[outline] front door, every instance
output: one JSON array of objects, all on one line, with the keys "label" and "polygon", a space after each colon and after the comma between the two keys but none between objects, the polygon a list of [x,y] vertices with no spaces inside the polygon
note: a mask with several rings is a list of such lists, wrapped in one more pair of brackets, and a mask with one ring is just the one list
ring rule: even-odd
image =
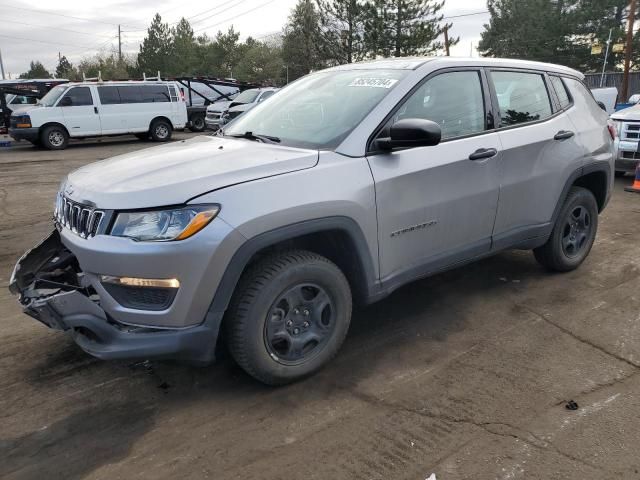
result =
[{"label": "front door", "polygon": [[447,71],[430,76],[412,95],[401,103],[380,134],[385,137],[391,124],[403,118],[419,118],[435,121],[442,128],[442,141],[439,145],[370,154],[368,158],[375,181],[379,230],[380,266],[382,282],[404,281],[488,252],[497,208],[499,188],[498,174],[501,146],[497,133],[490,131],[489,116],[490,103],[483,72],[477,68],[457,71]]},{"label": "front door", "polygon": [[87,86],[78,86],[68,89],[64,96],[60,99],[57,106],[61,107],[66,127],[70,136],[75,137],[101,135],[101,129],[100,118],[97,104],[92,95],[91,87]]}]

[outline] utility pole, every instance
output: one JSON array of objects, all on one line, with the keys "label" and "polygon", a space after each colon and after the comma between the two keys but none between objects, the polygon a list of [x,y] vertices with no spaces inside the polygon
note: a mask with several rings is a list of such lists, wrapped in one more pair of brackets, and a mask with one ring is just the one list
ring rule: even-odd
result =
[{"label": "utility pole", "polygon": [[622,97],[625,102],[628,97],[629,73],[632,51],[633,31],[635,20],[636,4],[636,0],[631,0],[630,3],[627,30],[626,42],[625,57],[623,78],[622,91]]},{"label": "utility pole", "polygon": [[0,52],[0,70],[2,78],[2,80],[5,80],[5,74],[4,67],[3,63],[1,49]]},{"label": "utility pole", "polygon": [[445,52],[446,56],[450,56],[449,40],[448,31],[448,25],[445,25],[443,30],[444,34],[445,48]]},{"label": "utility pole", "polygon": [[118,28],[118,57],[120,64],[122,61],[122,52],[121,33],[121,27],[119,23]]},{"label": "utility pole", "polygon": [[604,79],[606,68],[609,53],[612,36],[612,29],[610,29],[610,30],[606,46],[606,50],[605,55],[603,66],[600,83],[600,88],[604,87],[603,86]]}]

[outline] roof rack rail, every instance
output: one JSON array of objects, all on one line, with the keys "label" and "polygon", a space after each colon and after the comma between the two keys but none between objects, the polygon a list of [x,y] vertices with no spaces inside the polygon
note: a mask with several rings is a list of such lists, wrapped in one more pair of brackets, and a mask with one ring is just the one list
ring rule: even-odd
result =
[{"label": "roof rack rail", "polygon": [[94,81],[100,83],[104,82],[103,81],[101,74],[101,71],[99,71],[97,77],[93,77],[87,78],[84,73],[82,74],[83,80],[83,82],[89,82]]}]

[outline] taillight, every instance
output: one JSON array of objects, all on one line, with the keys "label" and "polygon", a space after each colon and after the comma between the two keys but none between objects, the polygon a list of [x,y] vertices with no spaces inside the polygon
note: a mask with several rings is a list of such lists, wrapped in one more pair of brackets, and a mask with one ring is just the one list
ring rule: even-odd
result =
[{"label": "taillight", "polygon": [[184,103],[185,100],[185,94],[183,89],[180,89],[180,93],[181,99]]}]

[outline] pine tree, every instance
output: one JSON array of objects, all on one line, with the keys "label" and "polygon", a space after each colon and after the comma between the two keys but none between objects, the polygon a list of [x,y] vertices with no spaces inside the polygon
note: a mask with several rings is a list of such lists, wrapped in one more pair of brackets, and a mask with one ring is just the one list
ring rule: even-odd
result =
[{"label": "pine tree", "polygon": [[58,64],[56,68],[56,73],[55,71],[56,78],[65,78],[69,79],[74,77],[74,72],[72,64],[67,60],[66,56],[62,56],[59,60]]},{"label": "pine tree", "polygon": [[161,16],[156,13],[150,26],[147,31],[147,35],[144,39],[140,47],[138,58],[138,66],[141,71],[145,73],[155,75],[157,71],[167,73],[171,65],[173,55],[172,48],[172,35],[168,24],[162,22]]},{"label": "pine tree", "polygon": [[290,79],[294,79],[307,74],[314,70],[321,69],[336,62],[326,50],[326,41],[322,33],[320,15],[311,0],[299,0],[292,12],[284,29],[283,42],[283,60],[288,69]]},{"label": "pine tree", "polygon": [[[442,35],[444,28],[441,11],[444,5],[444,0],[370,0],[365,7],[365,41],[369,56],[396,57],[433,54],[444,47],[443,43],[437,39]],[[459,39],[451,38],[448,45],[454,45]]]},{"label": "pine tree", "polygon": [[318,9],[323,32],[322,36],[325,44],[325,49],[340,63],[350,63],[363,59],[366,53],[364,42],[364,32],[365,8],[361,0],[317,0]]},{"label": "pine tree", "polygon": [[[593,71],[602,68],[605,46],[610,30],[612,31],[612,43],[624,43],[624,34],[627,0],[489,0],[488,5],[491,17],[482,34],[479,49],[483,54],[489,56],[518,58],[563,64],[584,71]],[[609,65],[612,70],[620,65],[624,54],[610,52]],[[596,44],[604,47],[601,55],[591,55],[591,47]]]},{"label": "pine tree", "polygon": [[168,73],[175,75],[189,75],[194,73],[196,49],[196,41],[192,27],[186,19],[182,18],[177,24],[173,30],[172,41],[173,60],[170,65]]},{"label": "pine tree", "polygon": [[26,79],[36,79],[51,78],[51,74],[49,73],[41,62],[37,61],[30,61],[30,68],[26,73],[21,74],[19,78]]}]

